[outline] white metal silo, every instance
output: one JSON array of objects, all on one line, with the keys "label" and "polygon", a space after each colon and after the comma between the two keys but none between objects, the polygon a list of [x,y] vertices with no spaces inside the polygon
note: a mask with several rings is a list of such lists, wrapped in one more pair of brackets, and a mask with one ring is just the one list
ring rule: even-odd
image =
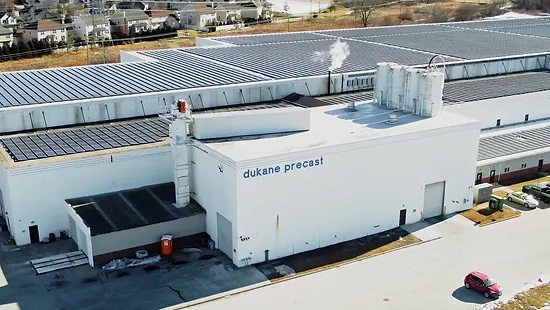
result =
[{"label": "white metal silo", "polygon": [[436,116],[441,113],[442,107],[442,101],[444,81],[444,75],[442,72],[432,71],[433,72],[428,72],[422,75],[421,91],[423,91],[422,100],[421,107],[422,105],[422,115],[431,117]]},{"label": "white metal silo", "polygon": [[395,63],[387,63],[383,62],[377,64],[377,69],[375,77],[374,95],[374,99],[376,103],[381,104],[385,104],[388,99],[388,95],[390,79],[390,67]]},{"label": "white metal silo", "polygon": [[407,68],[406,71],[405,91],[404,98],[404,106],[403,108],[405,112],[411,112],[416,113],[420,106],[419,93],[420,95],[420,83],[422,74],[427,73],[427,69]]},{"label": "white metal silo", "polygon": [[389,93],[390,99],[387,104],[388,108],[399,109],[403,107],[404,95],[406,72],[406,66],[400,65],[395,64],[390,67],[390,72],[391,80]]}]

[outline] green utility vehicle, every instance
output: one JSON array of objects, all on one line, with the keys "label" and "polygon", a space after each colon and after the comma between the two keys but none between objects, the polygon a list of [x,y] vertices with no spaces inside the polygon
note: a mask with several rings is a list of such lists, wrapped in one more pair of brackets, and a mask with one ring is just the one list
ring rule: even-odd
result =
[{"label": "green utility vehicle", "polygon": [[545,203],[550,203],[550,188],[542,188],[538,186],[532,185],[526,185],[522,187],[522,192],[529,194],[542,201]]}]

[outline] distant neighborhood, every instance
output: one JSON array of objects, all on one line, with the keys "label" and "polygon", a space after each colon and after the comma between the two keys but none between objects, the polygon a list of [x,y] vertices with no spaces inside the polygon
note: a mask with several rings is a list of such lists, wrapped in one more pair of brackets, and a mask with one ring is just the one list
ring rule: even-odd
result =
[{"label": "distant neighborhood", "polygon": [[165,1],[153,2],[126,2],[110,3],[108,7],[99,9],[88,0],[75,0],[71,3],[60,0],[17,0],[22,2],[10,3],[3,0],[0,4],[0,53],[4,55],[40,50],[79,45],[144,36],[162,38],[165,33],[173,33],[179,29],[190,29],[209,32],[243,27],[248,23],[271,22],[272,14],[266,2],[251,0],[236,2],[232,1],[216,2],[169,2]]}]

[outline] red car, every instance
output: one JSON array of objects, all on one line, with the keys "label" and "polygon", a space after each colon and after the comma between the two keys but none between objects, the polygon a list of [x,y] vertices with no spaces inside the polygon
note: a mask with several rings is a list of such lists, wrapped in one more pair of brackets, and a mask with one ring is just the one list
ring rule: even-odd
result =
[{"label": "red car", "polygon": [[491,278],[484,274],[480,272],[475,271],[469,273],[464,280],[464,286],[468,289],[473,289],[481,293],[483,293],[486,298],[492,297],[494,298],[498,298],[502,295],[502,291],[500,286]]}]

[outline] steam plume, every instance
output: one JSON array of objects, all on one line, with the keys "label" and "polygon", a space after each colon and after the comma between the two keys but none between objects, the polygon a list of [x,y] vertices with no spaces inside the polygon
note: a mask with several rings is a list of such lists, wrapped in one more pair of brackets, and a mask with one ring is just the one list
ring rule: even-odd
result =
[{"label": "steam plume", "polygon": [[329,71],[333,71],[342,67],[343,63],[350,53],[348,43],[340,41],[340,38],[338,38],[337,41],[332,44],[329,51],[321,51],[323,52],[318,51],[314,52],[312,59],[313,62],[317,62],[322,63],[330,59],[331,63],[328,69]]}]

